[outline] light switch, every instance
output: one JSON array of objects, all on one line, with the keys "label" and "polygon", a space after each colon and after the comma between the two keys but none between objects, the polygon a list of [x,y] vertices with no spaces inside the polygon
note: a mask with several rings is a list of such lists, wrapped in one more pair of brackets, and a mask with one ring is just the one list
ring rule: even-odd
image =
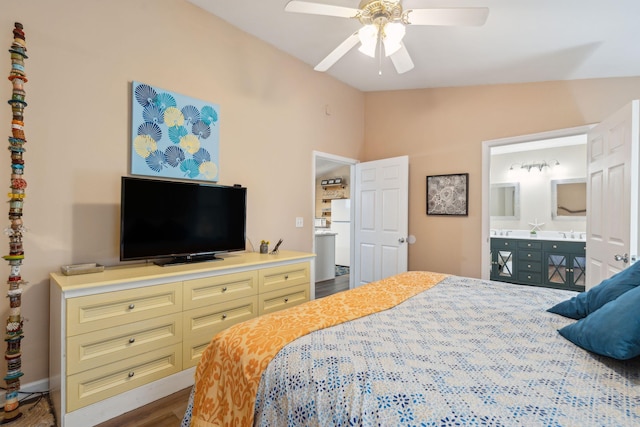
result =
[{"label": "light switch", "polygon": [[303,217],[296,217],[296,227],[299,228],[303,227]]}]

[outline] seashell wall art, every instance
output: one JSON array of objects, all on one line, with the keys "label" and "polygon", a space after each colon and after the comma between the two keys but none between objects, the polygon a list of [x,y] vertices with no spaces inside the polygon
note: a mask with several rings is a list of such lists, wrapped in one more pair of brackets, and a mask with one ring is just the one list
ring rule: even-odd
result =
[{"label": "seashell wall art", "polygon": [[141,175],[199,180],[218,182],[219,178],[219,106],[142,83],[133,81],[132,86],[132,133],[131,174]]}]

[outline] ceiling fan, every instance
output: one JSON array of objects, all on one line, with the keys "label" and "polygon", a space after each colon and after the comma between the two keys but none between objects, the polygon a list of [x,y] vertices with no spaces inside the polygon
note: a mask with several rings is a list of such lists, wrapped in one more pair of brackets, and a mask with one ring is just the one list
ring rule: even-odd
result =
[{"label": "ceiling fan", "polygon": [[402,40],[408,25],[463,26],[480,26],[484,24],[487,18],[489,10],[483,7],[471,8],[451,8],[403,9],[401,0],[361,0],[358,9],[296,0],[292,0],[286,4],[285,11],[291,12],[358,19],[363,26],[351,35],[313,68],[317,71],[326,71],[355,46],[360,43],[359,51],[375,59],[377,47],[381,57],[383,46],[385,55],[390,58],[397,72],[401,74],[414,68],[414,64]]}]

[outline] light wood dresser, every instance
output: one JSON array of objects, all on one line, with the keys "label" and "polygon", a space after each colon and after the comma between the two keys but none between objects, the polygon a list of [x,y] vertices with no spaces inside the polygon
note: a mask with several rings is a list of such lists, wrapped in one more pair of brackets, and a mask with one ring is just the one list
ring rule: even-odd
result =
[{"label": "light wood dresser", "polygon": [[310,265],[314,254],[281,250],[279,254],[239,253],[220,255],[221,261],[161,267],[151,264],[107,268],[104,272],[69,277],[56,273],[50,274],[50,382],[51,394],[60,427],[88,426],[102,422],[192,385],[195,368],[203,351],[216,333],[236,323],[308,301],[310,290]]}]

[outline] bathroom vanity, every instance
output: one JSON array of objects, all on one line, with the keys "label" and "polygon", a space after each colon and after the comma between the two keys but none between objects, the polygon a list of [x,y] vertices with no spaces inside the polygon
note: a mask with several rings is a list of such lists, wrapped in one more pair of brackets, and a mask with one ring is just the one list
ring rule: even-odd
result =
[{"label": "bathroom vanity", "polygon": [[585,291],[586,275],[586,245],[585,241],[577,239],[563,239],[553,240],[546,238],[513,236],[501,236],[499,237],[491,237],[491,272],[490,276],[491,280],[527,285],[539,286],[579,291]]}]

